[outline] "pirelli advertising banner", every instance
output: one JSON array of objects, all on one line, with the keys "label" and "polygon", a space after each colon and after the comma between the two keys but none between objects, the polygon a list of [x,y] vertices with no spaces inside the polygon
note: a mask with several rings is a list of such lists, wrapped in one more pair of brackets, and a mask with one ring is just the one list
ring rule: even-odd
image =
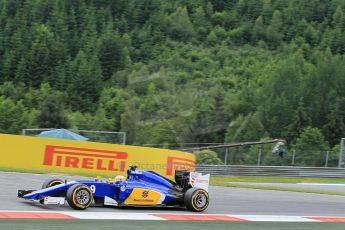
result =
[{"label": "pirelli advertising banner", "polygon": [[76,141],[34,137],[0,134],[0,165],[3,169],[33,172],[51,172],[94,176],[98,175],[112,177],[115,175],[126,175],[126,171],[129,165],[136,165],[139,169],[146,170],[151,170],[173,179],[175,169],[186,170],[195,170],[195,155],[180,151],[164,149],[142,147],[91,142]]}]

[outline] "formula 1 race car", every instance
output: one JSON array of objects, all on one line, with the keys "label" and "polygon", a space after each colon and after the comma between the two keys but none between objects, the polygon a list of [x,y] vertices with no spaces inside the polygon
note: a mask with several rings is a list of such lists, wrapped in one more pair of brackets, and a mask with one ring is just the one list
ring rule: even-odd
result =
[{"label": "formula 1 race car", "polygon": [[152,171],[147,171],[137,170],[137,166],[131,166],[127,173],[127,179],[123,176],[117,176],[113,179],[103,180],[99,177],[93,180],[77,180],[68,182],[60,179],[50,179],[44,182],[41,190],[18,190],[18,197],[29,200],[38,201],[43,204],[65,204],[66,199],[70,207],[80,210],[85,209],[92,205],[119,206],[124,206],[165,207],[185,206],[188,210],[196,212],[202,212],[209,206],[209,199],[208,188],[210,174],[202,175],[201,173],[175,170],[175,182],[172,181]]}]

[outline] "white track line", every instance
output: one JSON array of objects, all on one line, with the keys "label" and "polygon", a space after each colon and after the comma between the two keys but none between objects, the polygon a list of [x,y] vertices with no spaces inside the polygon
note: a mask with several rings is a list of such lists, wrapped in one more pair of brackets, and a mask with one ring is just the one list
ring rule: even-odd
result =
[{"label": "white track line", "polygon": [[231,215],[233,216],[250,221],[269,222],[320,222],[320,221],[312,219],[309,219],[305,217],[301,216],[282,216],[264,215]]},{"label": "white track line", "polygon": [[[254,221],[263,222],[345,222],[345,217],[315,216],[294,216],[262,215],[247,215],[225,214],[199,214],[193,213],[187,214],[169,213],[161,212],[157,213],[113,212],[98,212],[76,211],[28,211],[0,210],[0,219],[15,218],[21,219],[22,218],[36,218],[42,216],[45,214],[55,214],[59,216],[58,218],[63,219],[67,217],[71,217],[77,219],[108,220],[184,220],[191,221],[189,220],[198,221],[208,220],[217,221],[243,221],[248,222]],[[48,217],[41,217],[44,218],[50,218],[55,215],[48,215]]]},{"label": "white track line", "polygon": [[143,213],[122,213],[102,212],[62,212],[60,213],[74,217],[78,219],[95,219],[120,220],[165,220],[165,219],[153,216],[151,214]]}]

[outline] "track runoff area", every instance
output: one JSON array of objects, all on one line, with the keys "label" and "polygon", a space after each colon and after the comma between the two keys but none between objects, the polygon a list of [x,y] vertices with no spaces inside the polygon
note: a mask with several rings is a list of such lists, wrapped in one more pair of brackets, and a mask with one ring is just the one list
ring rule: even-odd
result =
[{"label": "track runoff area", "polygon": [[[97,228],[108,229],[121,226],[127,229],[163,229],[175,229],[179,227],[186,229],[227,229],[231,227],[238,229],[330,229],[345,229],[345,196],[340,196],[289,192],[236,188],[210,187],[210,196],[211,202],[209,207],[204,213],[194,213],[181,209],[126,209],[95,207],[82,211],[73,211],[68,205],[56,206],[44,206],[40,204],[21,200],[16,197],[17,189],[26,188],[30,189],[39,188],[44,180],[48,177],[57,177],[53,175],[18,173],[8,173],[0,172],[0,223],[0,230],[15,229],[59,229],[66,227],[73,229],[93,229]],[[81,177],[61,176],[60,177],[71,180]]]}]

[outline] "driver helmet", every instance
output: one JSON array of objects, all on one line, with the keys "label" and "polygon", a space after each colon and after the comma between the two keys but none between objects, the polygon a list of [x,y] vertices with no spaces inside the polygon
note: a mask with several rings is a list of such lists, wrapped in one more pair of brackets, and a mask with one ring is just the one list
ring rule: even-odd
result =
[{"label": "driver helmet", "polygon": [[115,178],[115,182],[122,182],[126,180],[126,177],[125,177],[121,175],[117,175]]}]

